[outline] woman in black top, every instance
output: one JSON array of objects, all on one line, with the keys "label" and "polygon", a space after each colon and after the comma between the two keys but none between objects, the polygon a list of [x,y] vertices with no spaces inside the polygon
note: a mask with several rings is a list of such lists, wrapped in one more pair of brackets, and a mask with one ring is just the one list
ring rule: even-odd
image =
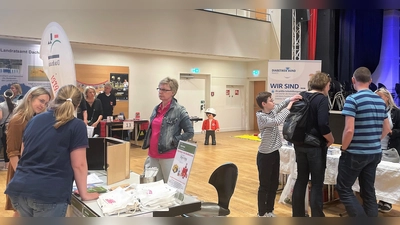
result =
[{"label": "woman in black top", "polygon": [[87,86],[84,93],[87,109],[87,111],[88,125],[94,127],[94,131],[93,134],[100,134],[100,122],[103,118],[102,113],[103,115],[103,110],[101,102],[99,99],[96,99],[96,92],[93,86]]}]

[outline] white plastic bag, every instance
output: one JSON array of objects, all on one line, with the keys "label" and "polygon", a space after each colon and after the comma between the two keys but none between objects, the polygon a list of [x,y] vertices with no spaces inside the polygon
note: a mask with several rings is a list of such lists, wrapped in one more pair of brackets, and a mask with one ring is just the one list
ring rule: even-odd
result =
[{"label": "white plastic bag", "polygon": [[[296,182],[296,178],[294,178],[292,174],[290,174],[287,179],[287,183],[286,183],[284,188],[281,194],[280,198],[278,202],[284,204],[288,204],[292,205],[292,197],[294,186]],[[308,213],[309,203],[309,193],[308,184],[307,186],[305,196],[305,208],[306,214]]]},{"label": "white plastic bag", "polygon": [[139,210],[139,202],[137,198],[130,192],[125,191],[125,190],[120,187],[119,187],[114,190],[110,192],[100,195],[97,201],[98,204],[102,211],[104,215],[108,216],[116,214],[125,213],[133,213]]},{"label": "white plastic bag", "polygon": [[87,126],[87,132],[88,138],[92,138],[93,137],[94,127],[90,126]]},{"label": "white plastic bag", "polygon": [[279,203],[288,204],[292,205],[292,196],[293,190],[296,180],[297,179],[293,178],[292,174],[290,174],[287,179],[287,181],[283,190],[280,197],[279,202]]}]

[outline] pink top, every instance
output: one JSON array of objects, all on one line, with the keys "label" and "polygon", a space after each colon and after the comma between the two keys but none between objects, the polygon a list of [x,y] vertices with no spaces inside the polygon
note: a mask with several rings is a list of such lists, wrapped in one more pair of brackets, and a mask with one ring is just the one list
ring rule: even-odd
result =
[{"label": "pink top", "polygon": [[175,157],[176,149],[171,150],[162,154],[161,155],[158,151],[158,145],[159,137],[161,129],[162,121],[164,117],[164,116],[169,109],[171,104],[171,100],[162,110],[162,104],[160,104],[157,110],[157,113],[151,124],[152,128],[152,131],[150,139],[150,144],[149,148],[148,155],[153,158],[158,158],[162,159],[173,158]]}]

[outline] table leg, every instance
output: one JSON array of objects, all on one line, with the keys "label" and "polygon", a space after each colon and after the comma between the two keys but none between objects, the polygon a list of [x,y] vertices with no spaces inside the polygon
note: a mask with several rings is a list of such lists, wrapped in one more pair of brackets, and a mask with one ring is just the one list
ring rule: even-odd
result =
[{"label": "table leg", "polygon": [[[188,140],[192,142],[194,143],[198,143],[195,141],[194,140],[194,136],[190,139]],[[193,130],[194,128],[194,123],[196,122],[192,121],[191,120],[192,124]]]},{"label": "table leg", "polygon": [[139,124],[138,123],[134,125],[135,129],[134,127],[135,132],[134,130],[135,134],[134,132],[134,137],[135,145],[139,146],[138,145],[138,141],[139,129]]}]

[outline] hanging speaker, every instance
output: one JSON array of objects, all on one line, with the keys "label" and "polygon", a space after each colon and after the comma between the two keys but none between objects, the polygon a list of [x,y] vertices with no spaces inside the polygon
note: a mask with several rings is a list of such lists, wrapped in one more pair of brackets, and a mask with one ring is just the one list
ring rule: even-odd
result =
[{"label": "hanging speaker", "polygon": [[310,13],[309,9],[296,9],[296,21],[297,23],[302,22],[304,22],[310,20]]}]

